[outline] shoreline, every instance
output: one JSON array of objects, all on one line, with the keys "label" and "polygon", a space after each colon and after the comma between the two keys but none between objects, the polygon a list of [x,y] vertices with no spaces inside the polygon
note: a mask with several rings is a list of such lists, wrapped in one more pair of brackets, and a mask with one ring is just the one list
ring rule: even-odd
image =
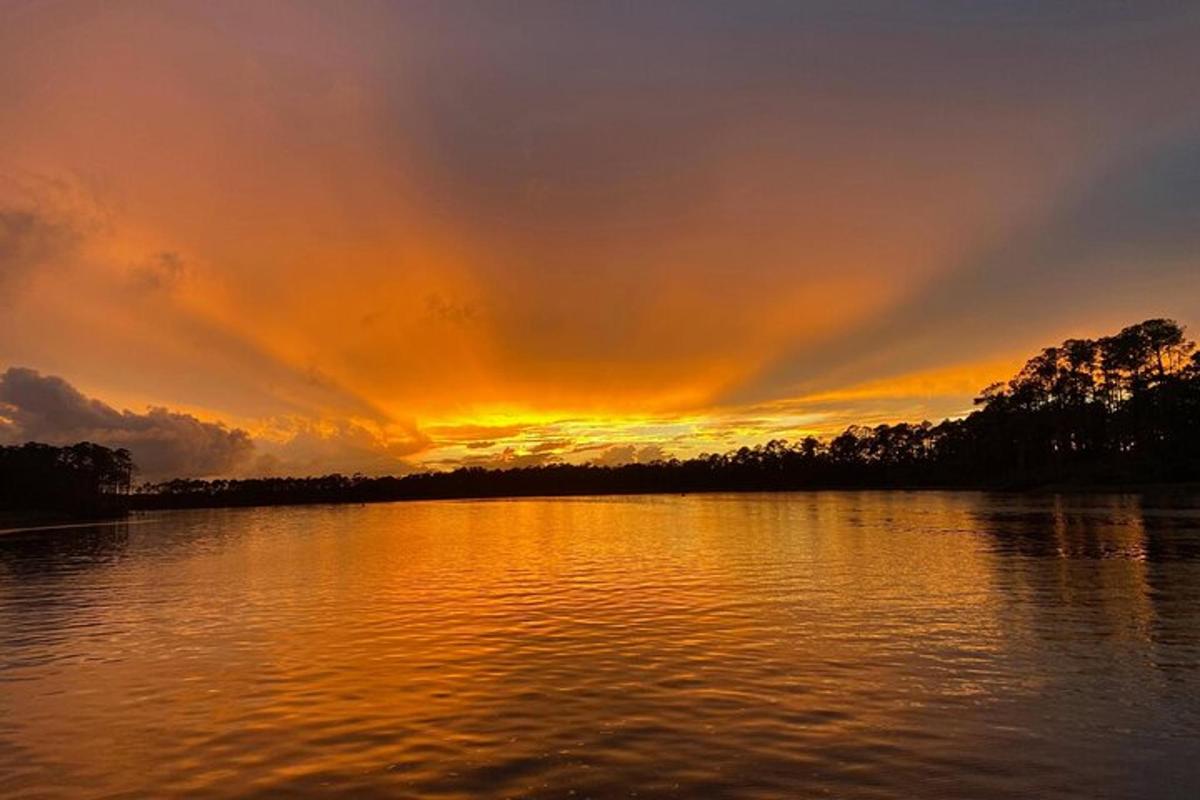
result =
[{"label": "shoreline", "polygon": [[323,498],[284,500],[277,502],[254,502],[162,503],[138,504],[136,494],[130,508],[131,513],[159,511],[234,508],[258,508],[310,506],[359,505],[406,502],[550,499],[564,498],[711,495],[732,494],[807,494],[823,492],[951,492],[1038,496],[1051,495],[1124,494],[1160,495],[1165,494],[1200,494],[1200,481],[1102,484],[1047,484],[1030,487],[937,485],[857,486],[711,488],[691,490],[607,492],[543,492],[492,494],[480,493],[374,498],[353,498],[339,499]]},{"label": "shoreline", "polygon": [[359,505],[412,502],[491,501],[708,495],[792,494],[885,492],[918,493],[931,492],[980,493],[1015,496],[1130,494],[1153,496],[1188,494],[1200,495],[1200,481],[1102,484],[1048,484],[1031,487],[928,485],[898,486],[834,486],[787,488],[727,488],[684,491],[574,492],[507,494],[470,494],[418,497],[366,498],[291,500],[276,502],[217,502],[186,504],[152,503],[143,505],[137,502],[138,495],[132,495],[129,509],[125,514],[81,517],[49,513],[13,513],[0,515],[0,536],[43,531],[63,530],[137,521],[133,518],[154,512],[169,511]]}]

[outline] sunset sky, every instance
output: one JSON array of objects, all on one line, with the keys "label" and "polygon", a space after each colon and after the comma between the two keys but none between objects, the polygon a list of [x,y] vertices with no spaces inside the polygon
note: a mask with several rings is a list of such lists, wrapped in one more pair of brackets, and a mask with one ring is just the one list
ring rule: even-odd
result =
[{"label": "sunset sky", "polygon": [[84,439],[131,447],[145,477],[407,471],[451,466],[643,460],[836,431],[851,423],[936,419],[967,412],[978,389],[1011,373],[1031,351],[1071,335],[1096,336],[1151,316],[1200,325],[1200,7],[1196,2],[882,2],[207,2],[8,2],[0,4],[0,441]]}]

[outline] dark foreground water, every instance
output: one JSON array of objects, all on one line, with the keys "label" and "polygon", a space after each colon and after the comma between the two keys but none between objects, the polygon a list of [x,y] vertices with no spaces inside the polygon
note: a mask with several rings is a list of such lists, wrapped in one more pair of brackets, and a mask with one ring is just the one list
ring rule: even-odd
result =
[{"label": "dark foreground water", "polygon": [[480,798],[688,797],[1200,798],[1200,508],[1127,496],[1024,497],[926,493],[825,493],[819,494],[522,500],[159,513],[122,524],[0,536],[0,797],[343,797]]}]

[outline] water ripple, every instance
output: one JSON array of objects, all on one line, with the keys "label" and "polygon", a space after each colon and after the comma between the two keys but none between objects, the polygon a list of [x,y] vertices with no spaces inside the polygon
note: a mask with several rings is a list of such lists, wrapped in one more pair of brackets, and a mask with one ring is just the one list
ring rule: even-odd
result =
[{"label": "water ripple", "polygon": [[1195,504],[1153,503],[1137,496],[1033,497],[927,493],[818,494],[562,499],[159,513],[125,524],[0,536],[0,795],[17,798],[178,796],[185,797],[613,798],[944,797],[1200,797],[1200,519]]}]

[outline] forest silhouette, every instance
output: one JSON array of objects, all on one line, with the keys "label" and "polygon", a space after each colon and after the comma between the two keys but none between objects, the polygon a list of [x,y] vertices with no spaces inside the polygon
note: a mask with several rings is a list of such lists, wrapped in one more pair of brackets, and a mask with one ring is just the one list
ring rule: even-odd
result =
[{"label": "forest silhouette", "polygon": [[[87,442],[61,447],[31,442],[15,446],[0,446],[0,518],[21,523],[61,519],[117,517],[126,513],[134,472],[134,465],[129,450],[113,449]],[[41,512],[39,517],[24,516],[29,512]]]},{"label": "forest silhouette", "polygon": [[831,488],[968,488],[1021,489],[1177,483],[1200,480],[1200,352],[1175,320],[1150,319],[1099,339],[1071,339],[1037,353],[1012,379],[986,387],[975,401],[976,409],[962,418],[933,423],[854,426],[827,442],[810,436],[796,442],[776,440],[726,453],[617,466],[556,464],[508,469],[465,467],[449,471],[382,477],[335,474],[306,478],[178,479],[131,488],[133,468],[128,452],[86,443],[58,448],[42,444],[0,448],[0,510],[43,509],[79,515],[106,513],[131,505],[136,508],[209,507],[515,496],[793,490]]},{"label": "forest silhouette", "polygon": [[615,466],[555,464],[507,469],[472,467],[394,477],[329,475],[321,477],[230,480],[175,480],[140,487],[136,504],[152,508],[515,496],[862,488],[912,488],[927,487],[1025,489],[1041,487],[1163,483],[1200,480],[1200,354],[1175,320],[1151,319],[1098,339],[1071,339],[1037,353],[1011,380],[986,387],[975,401],[977,409],[963,418],[934,423],[853,426],[828,442],[810,436],[796,442],[776,440],[726,453]]}]

